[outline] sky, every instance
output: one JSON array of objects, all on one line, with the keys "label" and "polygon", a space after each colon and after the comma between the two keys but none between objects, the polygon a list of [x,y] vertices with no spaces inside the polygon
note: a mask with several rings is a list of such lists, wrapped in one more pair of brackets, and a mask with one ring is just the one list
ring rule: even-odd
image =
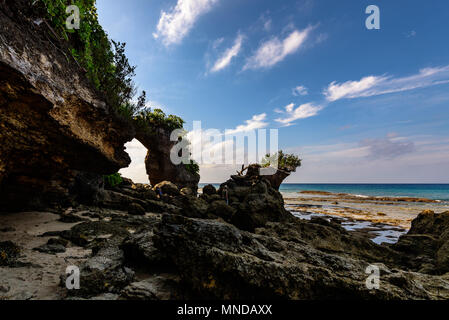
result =
[{"label": "sky", "polygon": [[[112,39],[127,43],[127,54],[131,63],[137,66],[135,83],[138,88],[146,91],[151,106],[182,117],[194,138],[193,121],[200,121],[203,129],[214,129],[224,133],[245,132],[256,129],[278,129],[279,149],[299,155],[303,162],[303,166],[287,179],[287,183],[449,183],[449,2],[445,0],[424,1],[410,0],[341,0],[337,1],[315,0],[272,1],[268,0],[97,0],[100,22]],[[131,166],[120,172],[138,182],[148,183],[144,162],[146,150],[139,142],[133,141],[126,146],[132,160]],[[223,182],[235,173],[236,166],[219,164],[201,164],[201,182]],[[370,14],[365,11],[370,4],[379,7],[380,29],[367,29],[366,21]],[[212,149],[220,144],[212,141],[205,146]]]}]

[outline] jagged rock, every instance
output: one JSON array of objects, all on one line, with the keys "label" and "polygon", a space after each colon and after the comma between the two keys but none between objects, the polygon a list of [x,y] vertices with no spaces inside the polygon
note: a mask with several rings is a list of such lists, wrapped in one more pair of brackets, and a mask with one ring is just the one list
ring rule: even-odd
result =
[{"label": "jagged rock", "polygon": [[129,300],[142,300],[146,301],[151,300],[173,300],[178,298],[176,294],[177,290],[177,282],[179,281],[178,277],[171,275],[160,275],[141,281],[132,283],[123,290],[121,294],[122,298]]},{"label": "jagged rock", "polygon": [[129,165],[130,159],[124,149],[124,144],[134,138],[134,130],[131,124],[125,122],[101,99],[88,81],[83,71],[74,60],[64,54],[65,48],[63,43],[56,40],[48,41],[48,26],[44,23],[38,25],[31,23],[35,12],[31,1],[8,1],[0,3],[0,190],[0,209],[5,210],[17,210],[29,208],[45,208],[49,205],[69,205],[73,197],[69,190],[75,183],[76,172],[90,172],[100,174],[109,174]]},{"label": "jagged rock", "polygon": [[59,253],[63,253],[67,250],[66,249],[63,245],[59,244],[46,244],[42,245],[42,246],[32,249],[41,253],[54,254]]},{"label": "jagged rock", "polygon": [[133,203],[129,205],[128,209],[128,213],[132,215],[145,215],[145,209],[140,205],[136,203]]},{"label": "jagged rock", "polygon": [[136,203],[143,207],[147,206],[145,201],[128,195],[117,191],[105,190],[100,190],[97,195],[96,203],[100,206],[106,208],[127,211],[129,207],[132,203]]},{"label": "jagged rock", "polygon": [[20,247],[10,241],[5,241],[7,242],[0,242],[0,266],[14,266],[16,263],[21,251]]},{"label": "jagged rock", "polygon": [[47,242],[48,245],[60,245],[64,247],[68,247],[67,246],[69,242],[67,240],[60,238],[50,238]]},{"label": "jagged rock", "polygon": [[171,160],[170,156],[172,148],[177,142],[170,139],[171,132],[163,128],[158,128],[151,132],[141,132],[138,130],[136,134],[136,139],[140,141],[148,150],[148,152],[145,160],[146,170],[151,184],[154,185],[164,181],[170,181],[176,185],[180,189],[188,186],[195,193],[197,192],[200,175],[191,173],[187,170],[184,164],[174,165]]},{"label": "jagged rock", "polygon": [[160,189],[164,195],[176,196],[180,194],[179,188],[173,183],[169,181],[164,181],[157,184],[153,187],[153,191],[154,190]]},{"label": "jagged rock", "polygon": [[153,243],[154,229],[156,225],[157,221],[153,220],[147,223],[142,231],[136,233],[131,235],[125,239],[121,246],[124,252],[127,261],[133,262],[134,264],[150,266],[153,265],[157,265],[164,261],[165,257],[164,253],[160,251],[155,248]]},{"label": "jagged rock", "polygon": [[181,213],[183,209],[172,204],[159,201],[150,200],[146,202],[146,207],[149,212],[158,213],[166,213],[181,214]]},{"label": "jagged rock", "polygon": [[396,250],[405,253],[404,259],[409,265],[413,269],[417,271],[433,274],[441,274],[449,272],[449,211],[437,214],[430,210],[426,210],[419,214],[417,218],[413,220],[411,228],[407,234],[400,237],[397,243],[391,247]]},{"label": "jagged rock", "polygon": [[280,169],[276,169],[269,167],[271,168],[262,168],[263,176],[265,180],[269,182],[270,186],[276,190],[280,190],[279,189],[281,185],[291,174],[291,172],[287,170]]},{"label": "jagged rock", "polygon": [[[176,197],[170,198],[170,202],[175,206],[181,209],[179,213],[184,216],[190,217],[203,218],[214,218],[214,216],[210,215],[209,209],[209,205],[204,199],[191,196],[180,196]],[[171,213],[173,212],[167,211]]]},{"label": "jagged rock", "polygon": [[132,270],[124,266],[124,255],[122,250],[114,243],[110,243],[101,248],[96,254],[96,255],[86,261],[80,268],[80,289],[68,291],[70,294],[90,297],[105,293],[117,293],[134,280],[135,274]]},{"label": "jagged rock", "polygon": [[281,194],[270,186],[263,176],[259,175],[258,167],[254,166],[249,166],[248,173],[244,176],[232,176],[232,178],[220,186],[218,193],[222,199],[228,198],[230,204],[235,210],[230,222],[243,230],[254,231],[256,228],[264,226],[267,222],[273,222],[290,221],[295,218],[284,208],[284,201]]},{"label": "jagged rock", "polygon": [[208,212],[213,214],[223,219],[228,222],[230,222],[237,211],[236,209],[226,204],[227,203],[223,200],[217,200],[213,202],[212,203],[208,208]]},{"label": "jagged rock", "polygon": [[186,196],[193,196],[194,194],[194,193],[191,188],[187,187],[184,188],[183,187],[180,191],[180,194]]},{"label": "jagged rock", "polygon": [[[162,223],[153,238],[155,247],[164,252],[177,269],[184,283],[189,286],[201,297],[217,299],[378,299],[440,299],[449,297],[449,275],[438,277],[400,270],[391,262],[394,254],[390,249],[376,245],[363,238],[357,238],[359,243],[364,242],[363,248],[374,248],[373,252],[360,250],[350,242],[354,238],[342,229],[331,226],[299,221],[295,224],[274,224],[282,231],[269,228],[269,236],[242,231],[231,225],[212,220],[191,219],[178,216],[163,216]],[[375,263],[381,271],[381,287],[377,290],[369,290],[366,286],[366,267]],[[314,224],[315,238],[320,239],[316,232],[323,233],[328,235],[316,245],[306,237],[311,236],[313,232],[303,232],[302,227]],[[296,233],[305,237],[293,238],[287,237],[293,227]],[[341,238],[337,244],[329,243],[325,246],[323,241]]]},{"label": "jagged rock", "polygon": [[85,221],[87,220],[83,218],[73,214],[62,214],[60,219],[59,220],[60,222],[67,223],[75,223],[83,221]]},{"label": "jagged rock", "polygon": [[128,220],[115,219],[111,221],[91,221],[82,223],[75,226],[71,230],[63,231],[60,235],[62,238],[70,241],[75,244],[83,247],[95,244],[95,242],[103,242],[110,238],[115,237],[122,239],[126,238],[129,234],[128,228],[139,226],[139,221],[132,222]]},{"label": "jagged rock", "polygon": [[203,189],[202,193],[205,195],[211,196],[217,194],[217,192],[216,188],[212,185],[207,185],[203,187]]},{"label": "jagged rock", "polygon": [[0,285],[0,293],[3,293],[4,294],[9,292],[11,288],[9,285]]}]

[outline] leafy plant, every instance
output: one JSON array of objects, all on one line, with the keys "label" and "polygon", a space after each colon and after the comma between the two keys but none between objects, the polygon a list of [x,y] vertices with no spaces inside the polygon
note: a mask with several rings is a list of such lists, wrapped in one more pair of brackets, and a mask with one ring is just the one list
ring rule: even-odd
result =
[{"label": "leafy plant", "polygon": [[[71,55],[85,70],[88,78],[99,92],[103,95],[105,100],[119,115],[132,122],[138,130],[150,131],[160,127],[170,130],[181,129],[185,122],[181,118],[174,115],[167,115],[160,109],[152,110],[146,106],[146,94],[144,90],[135,103],[133,99],[137,91],[132,80],[135,75],[136,66],[131,66],[125,53],[126,43],[111,41],[99,23],[95,0],[36,0],[42,5],[45,17],[60,40],[65,40]],[[65,12],[67,5],[76,5],[80,10],[80,30],[70,30],[66,28],[66,20],[69,15]]]},{"label": "leafy plant", "polygon": [[195,175],[195,174],[199,174],[200,170],[199,164],[194,161],[195,160],[190,160],[190,163],[188,164],[184,164],[186,170]]},{"label": "leafy plant", "polygon": [[[109,40],[108,36],[99,23],[95,0],[39,0],[43,8],[45,17],[60,40],[65,40],[71,55],[85,70],[88,78],[99,92],[103,95],[108,104],[112,106],[115,110],[129,119],[131,119],[135,107],[131,101],[135,94],[135,88],[131,79],[135,76],[135,67],[130,65],[125,53],[126,44]],[[68,16],[65,10],[68,5],[76,5],[80,10],[80,30],[70,30],[66,28],[66,20]]]},{"label": "leafy plant", "polygon": [[264,167],[268,167],[272,165],[276,166],[276,160],[277,162],[277,167],[282,170],[289,171],[287,172],[292,172],[296,171],[297,168],[301,166],[302,162],[302,160],[297,156],[293,154],[286,154],[281,150],[277,153],[272,155],[268,154],[266,155],[262,161],[262,166]]},{"label": "leafy plant", "polygon": [[123,182],[123,179],[119,173],[114,173],[116,174],[109,175],[102,177],[104,178],[105,186],[108,187],[113,188],[119,185]]}]

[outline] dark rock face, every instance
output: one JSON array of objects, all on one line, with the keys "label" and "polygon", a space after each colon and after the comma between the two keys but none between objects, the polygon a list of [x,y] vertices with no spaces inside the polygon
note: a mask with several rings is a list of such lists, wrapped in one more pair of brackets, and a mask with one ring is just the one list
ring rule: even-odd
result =
[{"label": "dark rock face", "polygon": [[217,191],[213,185],[206,185],[203,189],[203,194],[209,196],[211,196],[217,194]]},{"label": "dark rock face", "polygon": [[436,274],[443,274],[449,271],[449,212],[445,212],[437,214],[432,211],[428,210],[423,212],[412,222],[412,226],[409,232],[401,237],[398,242],[392,247],[396,250],[405,253],[404,261],[408,263],[410,267],[417,271],[422,272]]},{"label": "dark rock face", "polygon": [[18,259],[21,251],[19,246],[10,241],[5,241],[7,242],[0,242],[0,266],[14,266]]},{"label": "dark rock face", "polygon": [[[379,290],[368,290],[365,285],[366,275],[365,271],[367,266],[372,263],[390,259],[391,252],[385,248],[369,244],[367,239],[358,239],[358,243],[365,242],[365,248],[371,247],[378,255],[377,257],[343,241],[336,245],[329,242],[326,250],[322,247],[315,247],[312,242],[302,238],[288,239],[280,237],[279,232],[293,232],[300,237],[302,228],[311,223],[300,221],[289,225],[275,224],[279,230],[273,230],[270,225],[265,231],[271,236],[248,233],[218,221],[195,220],[172,216],[165,216],[154,239],[155,246],[167,254],[185,282],[189,286],[201,297],[212,297],[218,299],[414,299],[435,297],[438,293],[431,289],[433,285],[437,285],[448,294],[448,289],[442,289],[443,284],[431,276],[419,275],[408,272],[395,270],[385,265],[378,265],[382,271],[382,285]],[[337,238],[346,238],[353,241],[351,236],[340,230],[328,226],[316,225],[314,227]],[[427,291],[420,290],[419,285],[424,285]],[[352,256],[346,253],[354,250],[356,254]]]},{"label": "dark rock face", "polygon": [[228,203],[235,211],[230,220],[227,220],[241,229],[249,231],[254,231],[257,227],[262,227],[268,222],[285,222],[290,221],[295,218],[284,208],[284,201],[281,194],[271,186],[264,176],[259,176],[259,166],[251,166],[245,176],[232,176],[232,178],[220,186],[218,193],[222,199],[227,199]]},{"label": "dark rock face", "polygon": [[188,171],[183,164],[177,165],[173,164],[170,158],[171,151],[176,142],[170,140],[171,132],[162,128],[157,128],[154,133],[137,132],[136,137],[148,150],[145,162],[147,174],[152,185],[155,185],[164,181],[169,181],[175,184],[180,189],[187,187],[191,189],[196,195],[200,178],[199,174],[194,174]]},{"label": "dark rock face", "polygon": [[264,176],[266,180],[270,182],[270,184],[275,190],[279,190],[280,187],[284,180],[290,176],[291,172],[290,172],[283,170],[277,170],[274,174],[266,175]]},{"label": "dark rock face", "polygon": [[179,189],[176,185],[169,181],[164,181],[159,183],[154,186],[153,191],[156,191],[156,195],[157,193],[156,189],[157,190],[161,190],[159,191],[163,194],[171,196],[176,196],[180,194],[180,190]]},{"label": "dark rock face", "polygon": [[89,172],[100,174],[110,174],[129,164],[131,160],[124,150],[124,143],[131,140],[134,135],[133,128],[119,119],[110,108],[99,98],[86,79],[84,73],[73,60],[67,59],[61,43],[48,41],[48,30],[44,22],[39,25],[33,23],[33,9],[30,1],[9,1],[0,3],[0,182],[1,186],[0,201],[3,210],[31,206],[38,207],[50,202],[64,203],[64,200],[69,201],[69,188],[74,183],[76,171]]},{"label": "dark rock face", "polygon": [[[377,245],[365,238],[346,231],[337,224],[318,219],[311,221],[294,220],[288,223],[270,223],[252,233],[240,230],[234,226],[219,220],[195,219],[169,214],[141,217],[129,216],[103,223],[114,223],[115,228],[103,229],[112,236],[94,247],[92,256],[81,268],[85,285],[76,294],[89,298],[112,293],[122,299],[140,300],[193,299],[378,299],[386,300],[397,299],[449,299],[449,275],[437,276],[409,271],[401,261],[402,254],[387,247]],[[374,264],[380,268],[381,284],[378,290],[371,290],[366,287],[366,267]],[[127,226],[140,224],[136,232],[124,237],[122,232]],[[96,229],[94,221],[84,224],[83,230]],[[137,280],[133,270],[138,270],[143,276]]]}]

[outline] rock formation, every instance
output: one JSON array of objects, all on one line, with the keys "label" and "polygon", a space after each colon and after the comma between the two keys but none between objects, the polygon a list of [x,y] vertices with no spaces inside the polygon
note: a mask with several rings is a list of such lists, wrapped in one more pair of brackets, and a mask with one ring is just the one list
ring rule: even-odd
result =
[{"label": "rock formation", "polygon": [[65,54],[63,45],[50,39],[50,31],[45,23],[36,22],[32,8],[21,1],[0,3],[0,181],[1,185],[0,202],[3,210],[13,207],[30,205],[38,205],[37,200],[62,201],[79,172],[87,172],[99,174],[109,174],[129,165],[130,159],[124,150],[124,143],[131,140],[134,134],[132,127],[115,115],[109,106],[104,103],[87,81],[83,71],[74,60]]},{"label": "rock formation", "polygon": [[146,169],[151,184],[155,185],[165,181],[169,181],[177,185],[179,189],[186,187],[190,188],[195,194],[197,190],[200,177],[199,175],[188,171],[183,164],[176,165],[171,162],[170,155],[171,151],[176,142],[170,140],[171,131],[163,128],[157,128],[152,132],[141,132],[138,130],[136,137],[148,150],[145,161]]},{"label": "rock formation", "polygon": [[243,230],[254,231],[255,228],[262,227],[268,222],[281,222],[290,221],[293,217],[284,207],[284,202],[281,194],[271,186],[270,182],[265,177],[260,175],[260,165],[250,165],[245,176],[232,176],[230,180],[221,185],[218,193],[222,199],[226,199],[231,207],[235,209],[235,213],[229,218],[229,221]]},{"label": "rock formation", "polygon": [[433,274],[443,274],[449,272],[449,212],[444,212],[438,215],[432,211],[428,210],[421,213],[412,223],[412,227],[406,235],[401,236],[399,240],[393,247],[396,250],[404,253],[404,262],[415,271]]}]

